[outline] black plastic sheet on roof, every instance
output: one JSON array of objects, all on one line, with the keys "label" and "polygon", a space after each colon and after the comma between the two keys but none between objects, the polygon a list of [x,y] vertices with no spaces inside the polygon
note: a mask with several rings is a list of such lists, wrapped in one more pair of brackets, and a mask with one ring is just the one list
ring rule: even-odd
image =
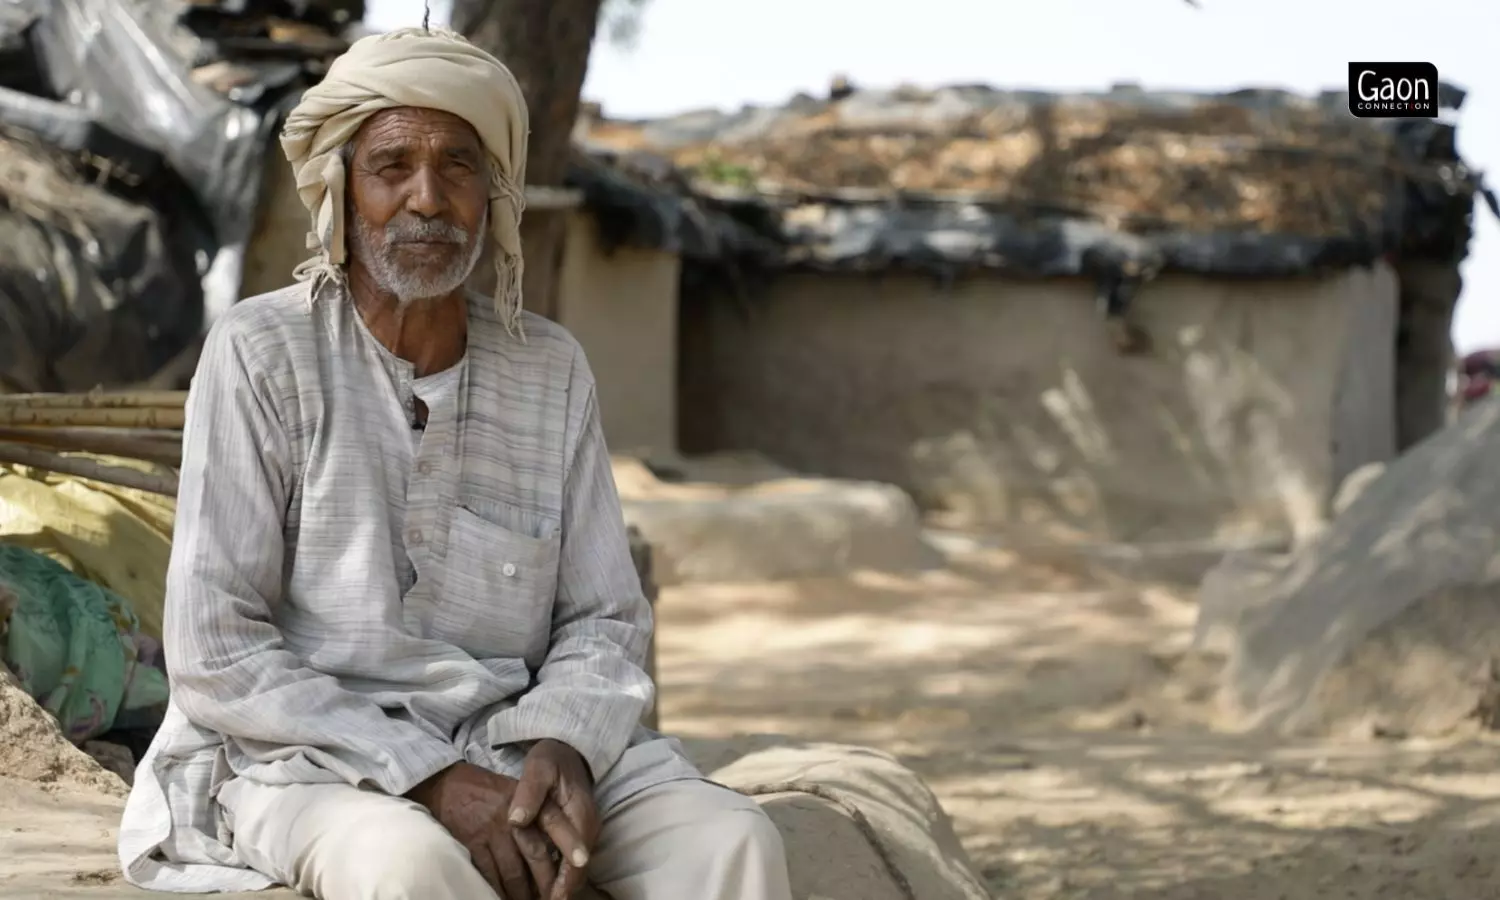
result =
[{"label": "black plastic sheet on roof", "polygon": [[310,23],[322,27],[337,28],[362,21],[365,14],[365,0],[218,0],[212,3],[196,2],[189,13],[210,10],[237,17],[264,17],[277,16]]},{"label": "black plastic sheet on roof", "polygon": [[[1228,277],[1281,277],[1371,264],[1391,249],[1399,222],[1377,223],[1367,230],[1335,236],[1307,236],[1227,230],[1202,232],[1175,230],[1135,233],[1084,217],[925,197],[867,200],[836,197],[781,199],[753,194],[705,196],[666,176],[654,181],[633,177],[617,158],[577,158],[569,176],[569,185],[580,188],[608,244],[646,246],[680,254],[689,263],[830,272],[912,271],[945,277],[978,270],[1003,271],[1023,278],[1177,271]],[[1435,231],[1451,235],[1450,221]]]},{"label": "black plastic sheet on roof", "polygon": [[1104,270],[1149,273],[1172,270],[1232,276],[1287,276],[1372,263],[1382,252],[1381,235],[1308,238],[1286,235],[1227,232],[1194,233],[1177,231],[1141,236],[1083,219],[1026,216],[965,205],[906,206],[885,204],[800,208],[794,222],[785,225],[787,267],[818,270],[873,271],[896,268],[945,273],[974,269],[1001,270],[1024,278],[1102,274]]},{"label": "black plastic sheet on roof", "polygon": [[717,210],[675,181],[669,169],[640,175],[614,157],[576,153],[566,179],[567,185],[583,191],[584,203],[598,223],[606,246],[628,245],[649,247],[679,254],[685,259],[703,262],[717,262],[735,259],[766,261],[780,256],[779,243],[736,218]]}]

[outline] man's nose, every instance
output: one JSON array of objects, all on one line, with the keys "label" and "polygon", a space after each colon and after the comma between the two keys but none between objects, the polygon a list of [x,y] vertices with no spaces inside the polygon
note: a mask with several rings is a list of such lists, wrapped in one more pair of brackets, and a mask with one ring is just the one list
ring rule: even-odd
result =
[{"label": "man's nose", "polygon": [[447,204],[436,174],[430,167],[423,166],[416,169],[412,176],[406,202],[406,210],[424,219],[436,218],[446,211]]}]

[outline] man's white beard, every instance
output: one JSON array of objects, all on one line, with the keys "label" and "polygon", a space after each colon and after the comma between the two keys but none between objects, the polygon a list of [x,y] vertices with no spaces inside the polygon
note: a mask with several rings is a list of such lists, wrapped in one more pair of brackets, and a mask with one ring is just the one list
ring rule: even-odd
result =
[{"label": "man's white beard", "polygon": [[[477,266],[484,249],[483,235],[488,231],[488,211],[476,232],[472,234],[460,227],[432,220],[395,219],[382,231],[377,231],[359,214],[351,210],[351,252],[357,256],[381,289],[394,295],[402,308],[422,300],[446,296],[464,284]],[[399,242],[419,239],[448,240],[466,247],[466,253],[439,272],[429,273],[404,268],[398,260],[394,245]]]}]

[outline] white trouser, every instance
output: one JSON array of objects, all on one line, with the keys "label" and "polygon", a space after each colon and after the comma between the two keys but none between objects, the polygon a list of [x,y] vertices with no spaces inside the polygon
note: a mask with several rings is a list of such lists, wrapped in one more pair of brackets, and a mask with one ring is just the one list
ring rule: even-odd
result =
[{"label": "white trouser", "polygon": [[[498,900],[473,864],[468,853],[423,807],[407,800],[339,784],[268,787],[236,779],[225,785],[220,797],[234,834],[234,850],[244,864],[317,900]],[[590,883],[616,900],[792,900],[784,851],[778,830],[751,799],[704,781],[679,781],[646,790],[621,804],[606,817],[589,866]]]}]

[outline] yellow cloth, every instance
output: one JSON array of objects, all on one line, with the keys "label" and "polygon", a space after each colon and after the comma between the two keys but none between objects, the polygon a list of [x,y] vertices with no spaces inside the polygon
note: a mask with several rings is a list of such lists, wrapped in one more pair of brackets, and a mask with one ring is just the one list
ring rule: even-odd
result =
[{"label": "yellow cloth", "polygon": [[496,247],[496,307],[513,334],[519,326],[523,264],[519,227],[523,208],[529,121],[524,96],[514,76],[503,64],[456,33],[442,29],[404,29],[360,39],[332,64],[323,81],[307,91],[284,125],[280,143],[294,172],[300,198],[312,216],[313,230],[308,237],[308,249],[320,250],[320,256],[298,267],[297,280],[311,280],[310,297],[316,298],[325,279],[340,280],[346,257],[343,216],[346,175],[341,150],[371,114],[394,107],[418,107],[446,111],[472,124],[491,158],[490,225]]},{"label": "yellow cloth", "polygon": [[[166,575],[170,554],[175,500],[150,493],[21,467],[0,466],[0,541],[23,546],[48,556],[79,576],[100,585],[128,600],[145,633],[160,640]],[[109,464],[153,470],[148,464],[130,460],[108,458]]]}]

